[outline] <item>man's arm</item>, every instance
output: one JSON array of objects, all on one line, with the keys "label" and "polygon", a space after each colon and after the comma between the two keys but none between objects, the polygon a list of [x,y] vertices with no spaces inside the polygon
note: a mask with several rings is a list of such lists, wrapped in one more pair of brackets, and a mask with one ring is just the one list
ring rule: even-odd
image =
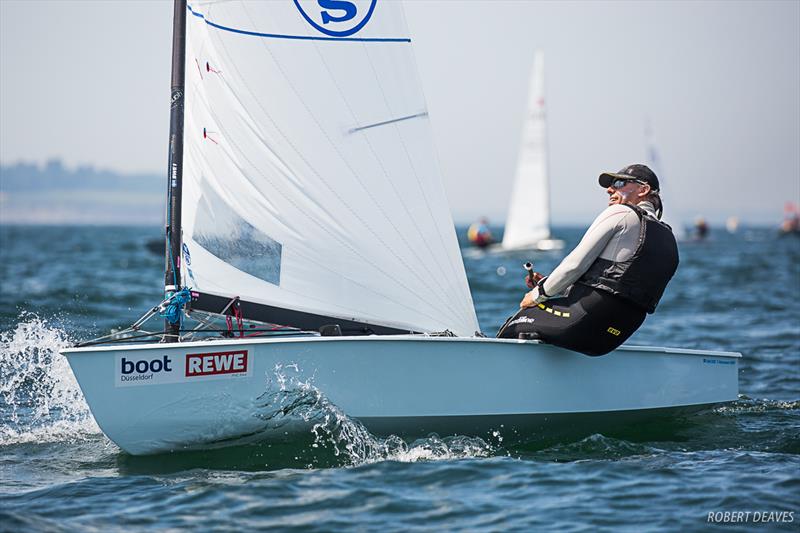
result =
[{"label": "man's arm", "polygon": [[537,286],[530,294],[532,302],[540,302],[550,297],[560,294],[579,279],[599,256],[610,240],[615,234],[620,224],[625,224],[624,220],[627,215],[634,212],[629,208],[621,205],[612,205],[607,208],[596,218],[574,250],[568,255],[562,261],[545,280],[541,286],[547,295],[542,295],[540,290]]}]

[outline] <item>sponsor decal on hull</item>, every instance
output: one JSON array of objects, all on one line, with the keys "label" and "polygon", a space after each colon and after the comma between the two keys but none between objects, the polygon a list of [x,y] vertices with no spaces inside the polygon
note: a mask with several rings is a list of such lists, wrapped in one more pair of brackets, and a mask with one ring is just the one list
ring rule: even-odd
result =
[{"label": "sponsor decal on hull", "polygon": [[229,350],[231,351],[186,354],[183,358],[180,354],[154,356],[128,353],[118,354],[115,359],[115,387],[164,384],[212,379],[223,379],[252,375],[252,364],[247,350]]},{"label": "sponsor decal on hull", "polygon": [[235,350],[233,351],[206,353],[187,354],[185,360],[185,378],[224,376],[251,375],[251,371],[248,354],[247,350]]},{"label": "sponsor decal on hull", "polygon": [[728,365],[735,365],[735,361],[733,360],[719,359],[703,358],[703,363],[705,364]]},{"label": "sponsor decal on hull", "polygon": [[176,364],[174,358],[168,355],[152,356],[143,356],[135,354],[118,354],[115,359],[115,387],[172,383],[182,380],[182,376],[176,369]]}]

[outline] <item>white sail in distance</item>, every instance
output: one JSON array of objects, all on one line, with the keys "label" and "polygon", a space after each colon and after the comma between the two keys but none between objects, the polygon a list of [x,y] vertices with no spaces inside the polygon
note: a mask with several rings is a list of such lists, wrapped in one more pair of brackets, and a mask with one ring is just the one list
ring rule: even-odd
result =
[{"label": "white sail in distance", "polygon": [[510,204],[502,244],[504,249],[535,248],[539,241],[550,238],[550,221],[549,188],[547,170],[547,153],[544,78],[544,53],[538,50],[535,54],[530,80],[527,110]]},{"label": "white sail in distance", "polygon": [[187,20],[183,188],[182,208],[184,255],[181,268],[184,284],[197,291],[302,312],[414,331],[449,331],[468,336],[479,329],[434,151],[430,123],[400,2],[340,1],[328,10],[315,1],[251,2],[218,1],[190,3]]},{"label": "white sail in distance", "polygon": [[[656,174],[659,179],[660,189],[660,196],[663,202],[665,199],[665,185],[669,183],[664,173],[664,169],[657,145],[654,129],[650,120],[648,118],[645,122],[644,134],[646,149],[646,165]],[[669,205],[669,210],[664,209],[661,220],[672,228],[672,232],[678,241],[686,240],[686,231],[683,225],[680,221],[680,217],[675,215],[676,209],[679,205]],[[666,189],[670,189],[667,185]]]}]

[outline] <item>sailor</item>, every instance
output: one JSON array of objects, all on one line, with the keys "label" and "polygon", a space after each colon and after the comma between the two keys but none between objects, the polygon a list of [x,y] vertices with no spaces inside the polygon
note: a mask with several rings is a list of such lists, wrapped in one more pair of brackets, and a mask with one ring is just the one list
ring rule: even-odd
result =
[{"label": "sailor", "polygon": [[709,227],[704,217],[700,216],[697,216],[694,223],[694,240],[704,240],[708,235],[709,231]]},{"label": "sailor", "polygon": [[653,313],[679,262],[677,244],[670,227],[660,220],[663,211],[657,176],[645,165],[633,164],[615,173],[602,173],[598,182],[609,194],[608,206],[593,222],[575,249],[546,278],[536,273],[534,281],[527,279],[528,286],[533,288],[521,301],[519,311],[507,320],[496,336],[504,338],[533,338],[592,356],[603,355],[618,347],[640,327],[648,313]]},{"label": "sailor", "polygon": [[480,220],[472,224],[468,229],[467,235],[470,243],[475,246],[480,248],[484,248],[494,242],[493,237],[488,225],[488,221],[484,216]]}]

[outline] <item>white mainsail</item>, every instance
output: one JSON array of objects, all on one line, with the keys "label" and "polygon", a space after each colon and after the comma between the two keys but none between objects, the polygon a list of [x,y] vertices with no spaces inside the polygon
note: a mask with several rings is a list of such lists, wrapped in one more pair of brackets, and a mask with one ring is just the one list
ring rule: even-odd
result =
[{"label": "white mainsail", "polygon": [[327,3],[327,10],[315,1],[249,2],[220,0],[190,3],[187,22],[183,188],[183,282],[193,290],[280,308],[408,330],[429,332],[449,329],[458,335],[472,335],[478,325],[443,186],[432,147],[432,134],[400,3],[371,0]]},{"label": "white mainsail", "polygon": [[547,156],[544,87],[544,59],[542,51],[536,51],[530,81],[528,112],[523,128],[523,133],[513,189],[502,243],[502,247],[508,249],[535,247],[539,241],[550,238],[550,222],[549,189],[547,170]]}]

